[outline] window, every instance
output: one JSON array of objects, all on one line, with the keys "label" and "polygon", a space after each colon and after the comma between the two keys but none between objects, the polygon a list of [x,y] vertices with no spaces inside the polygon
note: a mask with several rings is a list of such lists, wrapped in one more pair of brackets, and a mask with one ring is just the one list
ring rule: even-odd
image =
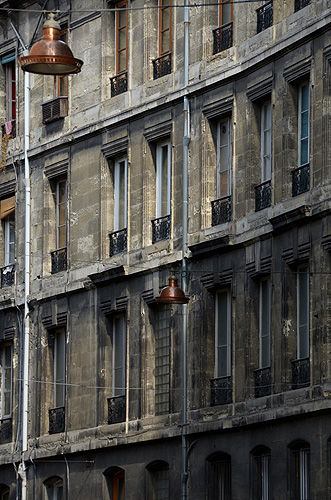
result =
[{"label": "window", "polygon": [[51,253],[52,261],[52,274],[67,269],[67,179],[61,179],[56,182],[55,187],[55,197],[56,219],[56,251]]},{"label": "window", "polygon": [[220,0],[219,5],[219,28],[213,31],[214,39],[214,54],[229,48],[233,45],[233,2],[230,0]]},{"label": "window", "polygon": [[229,291],[222,291],[217,293],[216,298],[215,339],[215,375],[217,378],[222,377],[226,377],[231,375],[231,326],[230,303]]},{"label": "window", "polygon": [[297,325],[298,355],[298,359],[307,358],[309,357],[309,274],[307,266],[303,266],[298,268],[297,277]]},{"label": "window", "polygon": [[118,467],[112,467],[103,472],[106,478],[110,500],[125,500],[125,471]]},{"label": "window", "polygon": [[296,12],[300,10],[305,7],[311,3],[311,0],[295,0],[295,12]]},{"label": "window", "polygon": [[15,53],[12,53],[2,58],[1,62],[4,70],[5,75],[6,93],[6,124],[4,132],[8,135],[15,135],[13,129],[15,125],[13,123],[16,119],[16,66],[15,62],[16,58]]},{"label": "window", "polygon": [[272,140],[271,100],[267,100],[261,107],[260,116],[261,114],[261,184],[255,187],[255,210],[257,211],[270,206],[271,204],[271,164],[272,158],[271,154]]},{"label": "window", "polygon": [[2,487],[0,491],[0,500],[9,500],[10,489],[6,487]]},{"label": "window", "polygon": [[153,75],[154,79],[158,78],[171,73],[171,61],[172,39],[172,0],[159,0],[159,7],[158,11],[159,21],[158,43],[159,49],[159,57],[153,61]]},{"label": "window", "polygon": [[217,169],[216,190],[217,200],[212,202],[212,226],[227,222],[231,219],[231,164],[232,160],[231,141],[231,130],[230,126],[231,122],[231,118],[229,117],[224,120],[219,121],[217,125]]},{"label": "window", "polygon": [[298,167],[305,165],[309,163],[309,100],[310,102],[309,93],[309,84],[304,84],[299,87],[299,98],[298,121]]},{"label": "window", "polygon": [[152,239],[153,243],[162,240],[170,238],[170,227],[171,197],[171,151],[170,142],[167,141],[162,143],[157,144],[156,151],[156,218],[152,222]]},{"label": "window", "polygon": [[47,500],[63,500],[64,496],[64,493],[63,480],[57,477],[55,477],[50,479],[45,482],[45,486],[47,498]]},{"label": "window", "polygon": [[290,480],[291,488],[291,498],[298,500],[311,500],[310,489],[310,446],[308,442],[304,441],[297,441],[290,446],[291,454],[291,463],[290,472],[291,476]]},{"label": "window", "polygon": [[170,311],[168,308],[160,306],[160,307],[156,314],[155,343],[155,414],[168,414],[170,410],[170,397],[169,393],[170,389]]},{"label": "window", "polygon": [[169,500],[170,489],[169,486],[169,463],[162,461],[158,461],[151,464],[147,467],[150,475],[150,483],[149,494],[150,492],[149,499],[152,500]]},{"label": "window", "polygon": [[253,472],[252,481],[252,488],[253,498],[256,500],[270,500],[270,467],[271,453],[270,449],[264,446],[259,446],[252,451],[253,464],[252,465]]},{"label": "window", "polygon": [[127,158],[125,157],[115,161],[114,168],[114,231],[110,235],[110,256],[125,251],[127,247]]},{"label": "window", "polygon": [[209,467],[208,468],[208,482],[207,487],[209,500],[231,500],[231,458],[229,454],[219,452],[212,455],[208,460]]},{"label": "window", "polygon": [[66,334],[64,329],[60,329],[55,332],[54,343],[54,404],[55,408],[64,407],[65,405],[65,386],[66,364]]},{"label": "window", "polygon": [[4,268],[1,269],[1,286],[10,285],[14,282],[15,246],[15,195],[9,198],[1,200],[0,205],[1,220],[3,221],[4,252]]},{"label": "window", "polygon": [[260,307],[259,329],[260,335],[260,368],[265,368],[270,366],[270,313],[271,309],[270,290],[270,279],[265,279],[260,282],[260,301],[259,299]]},{"label": "window", "polygon": [[[59,75],[61,76],[55,76],[54,79],[54,97],[58,97],[63,96],[65,97],[68,96],[68,76],[64,75]],[[68,32],[67,28],[60,30],[60,38],[63,42],[67,44],[68,42]]]},{"label": "window", "polygon": [[263,0],[263,5],[257,9],[257,33],[259,33],[264,30],[273,25],[273,0]]},{"label": "window", "polygon": [[116,76],[111,79],[111,96],[113,97],[127,91],[127,79],[128,57],[128,13],[127,9],[128,5],[127,0],[118,4],[115,11],[115,36],[116,56],[115,64]]},{"label": "window", "polygon": [[5,344],[1,346],[1,412],[1,418],[3,419],[11,417],[12,413],[12,396],[13,386],[12,388],[13,380],[13,349],[11,344]]},{"label": "window", "polygon": [[113,396],[120,396],[125,394],[126,376],[125,370],[126,364],[125,360],[126,358],[126,341],[125,322],[125,318],[123,314],[119,316],[115,316],[113,320]]}]

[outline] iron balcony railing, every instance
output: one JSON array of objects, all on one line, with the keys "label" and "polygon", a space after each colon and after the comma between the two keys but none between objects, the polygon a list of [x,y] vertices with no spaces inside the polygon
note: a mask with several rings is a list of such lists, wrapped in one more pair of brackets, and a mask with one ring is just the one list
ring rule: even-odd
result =
[{"label": "iron balcony railing", "polygon": [[309,191],[310,187],[310,167],[308,163],[292,171],[292,195],[293,197],[305,192]]},{"label": "iron balcony railing", "polygon": [[58,249],[56,250],[51,252],[51,273],[53,274],[57,273],[61,271],[67,270],[67,247],[62,247],[64,248]]},{"label": "iron balcony railing", "polygon": [[128,75],[127,71],[124,72],[111,78],[111,97],[113,97],[123,93],[127,91],[128,85]]},{"label": "iron balcony railing", "polygon": [[0,444],[4,444],[9,443],[12,441],[12,420],[11,418],[9,419],[5,419],[0,422]]},{"label": "iron balcony railing", "polygon": [[310,363],[309,358],[303,358],[296,360],[292,361],[292,389],[296,389],[304,387],[309,386],[310,382]]},{"label": "iron balcony railing", "polygon": [[295,0],[295,12],[296,12],[300,10],[305,7],[311,3],[311,0]]},{"label": "iron balcony railing", "polygon": [[127,250],[127,228],[116,231],[115,231],[109,234],[110,242],[110,257],[114,255],[119,253],[124,252]]},{"label": "iron balcony railing", "polygon": [[232,214],[232,209],[231,196],[228,196],[215,200],[211,202],[212,210],[212,227],[223,223],[230,222]]},{"label": "iron balcony railing", "polygon": [[265,182],[264,182],[257,186],[255,186],[255,211],[259,211],[263,209],[271,206],[271,181],[269,180]]},{"label": "iron balcony railing", "polygon": [[159,241],[165,240],[170,238],[171,220],[171,215],[167,215],[162,217],[154,219],[151,221],[152,225],[152,242],[153,244]]},{"label": "iron balcony railing", "polygon": [[1,288],[2,288],[6,286],[10,286],[14,284],[15,278],[15,264],[11,264],[0,268],[1,274]]},{"label": "iron balcony railing", "polygon": [[233,45],[233,22],[230,22],[219,27],[213,30],[213,53],[215,54],[220,52],[229,48]]},{"label": "iron balcony railing", "polygon": [[56,407],[58,408],[53,408],[49,410],[49,434],[54,434],[64,432],[65,428],[65,408],[63,407]]},{"label": "iron balcony railing", "polygon": [[126,397],[127,396],[123,395],[107,398],[108,406],[108,424],[118,423],[126,421]]},{"label": "iron balcony railing", "polygon": [[257,398],[269,395],[271,394],[271,368],[269,367],[268,367],[260,369],[254,370],[255,388],[255,397]]},{"label": "iron balcony railing", "polygon": [[259,8],[257,10],[257,34],[273,25],[273,1],[269,1],[271,2],[266,3]]},{"label": "iron balcony railing", "polygon": [[231,375],[226,377],[222,377],[213,379],[210,380],[211,388],[211,406],[227,404],[232,403],[232,379]]},{"label": "iron balcony railing", "polygon": [[159,57],[152,61],[153,63],[153,78],[154,80],[171,73],[171,71],[172,55],[170,51],[169,53],[163,55]]}]

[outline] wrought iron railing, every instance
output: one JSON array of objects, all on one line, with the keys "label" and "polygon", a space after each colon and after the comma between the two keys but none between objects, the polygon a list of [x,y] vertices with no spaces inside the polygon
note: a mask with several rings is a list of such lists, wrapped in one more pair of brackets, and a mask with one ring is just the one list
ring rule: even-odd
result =
[{"label": "wrought iron railing", "polygon": [[171,217],[170,215],[166,215],[166,216],[158,218],[152,220],[152,242],[153,244],[159,241],[165,240],[170,238],[171,222]]},{"label": "wrought iron railing", "polygon": [[271,394],[271,371],[270,367],[254,370],[255,388],[255,397],[257,398],[269,395]]},{"label": "wrought iron railing", "polygon": [[292,361],[292,389],[297,389],[303,387],[309,386],[310,382],[310,363],[309,358],[303,358],[296,360]]},{"label": "wrought iron railing", "polygon": [[171,68],[172,56],[171,52],[170,52],[159,57],[152,61],[153,63],[153,78],[154,80],[171,73]]},{"label": "wrought iron railing", "polygon": [[118,423],[125,421],[126,417],[126,395],[118,396],[107,398],[108,406],[108,424]]},{"label": "wrought iron railing", "polygon": [[215,54],[229,48],[233,45],[233,22],[230,22],[219,27],[213,30],[213,53]]},{"label": "wrought iron railing", "polygon": [[9,128],[11,124],[11,130],[9,134],[6,133],[6,124],[1,125],[2,135],[2,137],[6,135],[8,135],[13,138],[16,137],[16,120],[12,120],[8,122]]},{"label": "wrought iron railing", "polygon": [[14,284],[15,276],[15,264],[11,264],[0,268],[1,274],[1,288],[5,287],[6,286],[10,286]]},{"label": "wrought iron railing", "polygon": [[110,242],[110,257],[116,254],[123,252],[125,252],[127,248],[127,228],[121,230],[113,232],[109,234]]},{"label": "wrought iron railing", "polygon": [[223,377],[212,379],[210,380],[211,386],[211,406],[227,404],[232,403],[232,376]]},{"label": "wrought iron railing", "polygon": [[10,419],[5,419],[7,420],[2,420],[0,423],[0,444],[10,443],[12,440],[12,420]]},{"label": "wrought iron railing", "polygon": [[111,78],[111,97],[113,97],[123,93],[127,91],[128,85],[128,76],[127,71],[122,73]]},{"label": "wrought iron railing", "polygon": [[52,434],[64,432],[65,428],[65,408],[63,407],[56,407],[58,408],[53,408],[49,410],[49,434]]},{"label": "wrought iron railing", "polygon": [[271,206],[271,181],[269,180],[257,186],[255,186],[255,211],[258,211]]},{"label": "wrought iron railing", "polygon": [[310,167],[308,163],[292,171],[292,196],[295,196],[305,192],[309,191],[310,187]]},{"label": "wrought iron railing", "polygon": [[232,209],[231,196],[228,196],[215,200],[211,202],[212,208],[212,226],[214,226],[227,222],[231,220],[232,213]]},{"label": "wrought iron railing", "polygon": [[295,0],[295,12],[296,12],[300,10],[305,7],[311,3],[311,0]]},{"label": "wrought iron railing", "polygon": [[270,2],[266,3],[259,8],[257,10],[257,34],[273,25],[273,1],[271,0]]},{"label": "wrought iron railing", "polygon": [[67,269],[67,247],[65,247],[51,252],[51,273],[54,274]]}]

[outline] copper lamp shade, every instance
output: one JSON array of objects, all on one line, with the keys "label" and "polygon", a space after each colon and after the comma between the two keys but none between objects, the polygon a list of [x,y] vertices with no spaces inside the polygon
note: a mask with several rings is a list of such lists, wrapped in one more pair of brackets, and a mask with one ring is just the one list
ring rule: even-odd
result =
[{"label": "copper lamp shade", "polygon": [[19,63],[23,71],[45,75],[64,75],[68,74],[79,73],[84,62],[75,58],[67,44],[60,39],[60,26],[58,22],[54,20],[54,14],[50,14],[50,18],[43,24],[43,35],[42,39],[33,45],[28,56],[19,57]]},{"label": "copper lamp shade", "polygon": [[156,297],[156,301],[159,303],[168,304],[186,304],[189,302],[189,298],[185,296],[185,295],[182,289],[178,287],[178,280],[174,277],[169,277],[169,285],[162,289],[159,297]]}]

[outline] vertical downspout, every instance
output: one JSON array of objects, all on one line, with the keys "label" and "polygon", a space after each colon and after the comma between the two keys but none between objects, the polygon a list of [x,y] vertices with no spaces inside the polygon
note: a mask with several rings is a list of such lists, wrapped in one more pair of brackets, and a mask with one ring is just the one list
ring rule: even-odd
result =
[{"label": "vertical downspout", "polygon": [[[186,296],[187,290],[187,250],[188,246],[187,242],[188,224],[188,148],[190,140],[190,123],[189,100],[187,94],[184,97],[184,123],[183,146],[183,170],[182,174],[183,178],[183,197],[182,201],[183,205],[182,224],[182,261],[181,286]],[[181,496],[182,500],[186,500],[187,496],[188,462],[188,451],[186,431],[187,419],[187,304],[183,304],[183,310],[182,339],[183,343],[182,348],[182,376],[183,382],[182,405],[182,466],[181,489]],[[188,0],[185,0],[184,5],[184,91],[186,91],[188,86],[189,64],[189,21]]]}]

